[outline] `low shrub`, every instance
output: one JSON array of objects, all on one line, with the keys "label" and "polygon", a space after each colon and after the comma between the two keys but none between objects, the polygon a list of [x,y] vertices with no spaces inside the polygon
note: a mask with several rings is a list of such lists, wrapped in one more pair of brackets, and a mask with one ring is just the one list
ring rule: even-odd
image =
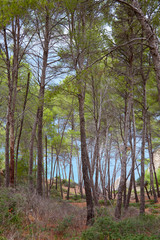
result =
[{"label": "low shrub", "polygon": [[[75,188],[76,184],[74,181],[70,180],[70,184],[70,188]],[[69,184],[68,180],[65,180],[64,185],[66,188],[67,186],[68,188]]]},{"label": "low shrub", "polygon": [[70,216],[65,217],[62,221],[60,221],[58,225],[55,229],[55,233],[56,232],[61,234],[65,232],[65,230],[68,230],[66,229],[72,225],[73,217],[72,215]]},{"label": "low shrub", "polygon": [[57,187],[53,185],[51,189],[50,196],[53,198],[59,198],[57,199],[61,198],[60,186],[59,188],[59,185],[57,189],[55,188]]},{"label": "low shrub", "polygon": [[6,227],[11,224],[14,223],[12,224],[16,223],[17,225],[21,223],[21,210],[24,209],[24,205],[23,204],[25,200],[21,194],[17,193],[13,193],[11,189],[7,189],[3,188],[1,189],[0,200],[0,226],[2,226],[2,225]]},{"label": "low shrub", "polygon": [[104,199],[101,199],[98,201],[99,205],[104,205],[105,203]]},{"label": "low shrub", "polygon": [[99,205],[104,206],[102,205],[111,206],[109,205],[114,205],[114,200],[113,199],[111,200],[106,200],[106,201],[103,199],[101,199],[98,201]]},{"label": "low shrub", "polygon": [[133,203],[129,203],[129,207],[130,206],[138,208],[140,207],[140,203],[139,202],[135,202]]},{"label": "low shrub", "polygon": [[91,228],[87,229],[82,235],[81,239],[84,240],[103,240],[107,239],[112,240],[118,240],[116,239],[123,240],[156,240],[160,239],[159,232],[160,223],[159,225],[155,227],[155,226],[160,219],[151,215],[147,215],[145,216],[141,216],[137,218],[132,218],[117,222],[110,217],[109,216],[103,217],[99,217]]}]

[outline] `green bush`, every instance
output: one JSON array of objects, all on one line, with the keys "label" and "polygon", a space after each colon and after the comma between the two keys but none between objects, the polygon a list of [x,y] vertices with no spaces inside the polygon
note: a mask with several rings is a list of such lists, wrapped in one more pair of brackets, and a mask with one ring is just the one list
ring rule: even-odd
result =
[{"label": "green bush", "polygon": [[69,181],[67,179],[63,179],[62,182],[62,184],[65,184]]},{"label": "green bush", "polygon": [[76,201],[81,199],[81,195],[80,195],[74,194],[76,195],[70,196],[70,199],[72,199]]},{"label": "green bush", "polygon": [[25,208],[25,204],[24,203],[25,199],[24,198],[21,194],[11,192],[14,190],[10,189],[1,188],[0,191],[1,191],[0,198],[0,232],[2,232],[12,227],[12,225],[16,225],[17,229],[18,228],[21,226],[22,220],[22,212],[21,210]]},{"label": "green bush", "polygon": [[[75,188],[76,184],[74,181],[70,180],[70,188]],[[66,187],[68,187],[69,183],[68,180],[65,180],[64,185]]]},{"label": "green bush", "polygon": [[65,232],[66,229],[72,225],[73,218],[72,214],[71,216],[68,216],[64,218],[61,222],[60,221],[58,225],[55,229],[55,232],[60,233],[61,233],[61,234]]},{"label": "green bush", "polygon": [[0,240],[7,240],[7,238],[0,236]]},{"label": "green bush", "polygon": [[117,222],[110,217],[109,216],[101,217],[98,218],[92,227],[83,232],[82,235],[81,239],[84,240],[103,240],[107,239],[112,240],[118,240],[116,239],[123,240],[158,240],[160,236],[158,235],[159,231],[160,223],[157,227],[157,222],[159,222],[160,218],[157,218],[151,215],[145,215],[147,216],[143,216],[129,219]]},{"label": "green bush", "polygon": [[60,187],[58,186],[56,190],[56,186],[52,186],[51,190],[51,194],[50,192],[52,198],[60,198],[61,196]]},{"label": "green bush", "polygon": [[135,202],[133,203],[129,203],[129,207],[130,206],[138,208],[140,207],[140,203],[139,202]]},{"label": "green bush", "polygon": [[99,205],[104,205],[105,203],[104,199],[101,199],[98,201]]}]

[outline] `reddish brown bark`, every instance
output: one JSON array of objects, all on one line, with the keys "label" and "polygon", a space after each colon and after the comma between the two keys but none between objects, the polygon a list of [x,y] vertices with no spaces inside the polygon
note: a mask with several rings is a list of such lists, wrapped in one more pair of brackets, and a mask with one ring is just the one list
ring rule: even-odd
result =
[{"label": "reddish brown bark", "polygon": [[43,62],[41,79],[39,97],[38,118],[38,144],[37,142],[38,150],[38,155],[37,182],[37,193],[41,195],[42,195],[43,191],[42,190],[42,182],[43,164],[42,166],[43,158],[43,145],[42,141],[43,135],[43,115],[44,99],[45,85],[46,73],[48,56],[49,48],[50,34],[49,36],[50,29],[49,31],[50,22],[49,13],[47,7],[46,8],[45,27],[44,41],[43,52]]}]

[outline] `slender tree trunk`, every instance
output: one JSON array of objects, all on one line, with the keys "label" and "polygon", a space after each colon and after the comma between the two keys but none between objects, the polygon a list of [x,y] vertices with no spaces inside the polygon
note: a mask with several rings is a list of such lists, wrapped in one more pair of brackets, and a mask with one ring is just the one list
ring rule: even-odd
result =
[{"label": "slender tree trunk", "polygon": [[151,188],[153,192],[154,200],[155,204],[158,200],[157,199],[157,196],[154,185],[153,170],[153,155],[151,143],[151,140],[149,136],[147,136],[148,143],[148,147],[150,160],[150,178]]},{"label": "slender tree trunk", "polygon": [[47,172],[48,174],[48,170],[47,163],[48,165],[47,156],[47,134],[45,137],[45,144],[46,154],[45,158],[46,156],[46,197],[48,197],[48,175]]},{"label": "slender tree trunk", "polygon": [[17,142],[16,155],[16,161],[15,176],[15,184],[16,186],[17,178],[17,168],[18,158],[19,148],[20,142],[22,131],[24,119],[26,104],[27,104],[27,100],[29,88],[30,78],[30,73],[28,73],[28,75],[26,89],[25,97],[23,106],[23,110],[21,120],[19,133]]},{"label": "slender tree trunk", "polygon": [[7,117],[6,130],[5,145],[5,186],[8,187],[9,187],[10,176],[9,161],[9,128],[10,124],[9,119],[9,115],[7,112]]},{"label": "slender tree trunk", "polygon": [[82,173],[82,168],[81,163],[79,158],[79,154],[77,142],[76,140],[76,148],[77,152],[76,150],[77,154],[77,162],[78,176],[79,186],[80,190],[81,198],[83,198],[83,190],[82,181],[83,181],[82,178],[83,180]]},{"label": "slender tree trunk", "polygon": [[116,172],[118,157],[118,153],[116,150],[115,155],[115,161],[113,173],[112,178],[112,187],[114,195],[114,200],[116,196],[115,189],[115,184],[116,176]]},{"label": "slender tree trunk", "polygon": [[118,190],[118,194],[117,203],[115,211],[115,216],[116,218],[120,218],[121,216],[122,197],[122,193],[125,192],[126,180],[126,169],[127,153],[127,149],[128,135],[129,121],[131,109],[131,102],[132,98],[131,94],[132,94],[130,90],[127,102],[125,118],[124,138],[124,144],[122,153],[121,168],[121,175],[120,182]]},{"label": "slender tree trunk", "polygon": [[15,144],[15,137],[14,133],[15,129],[15,122],[14,118],[16,101],[17,95],[17,87],[18,79],[19,63],[18,59],[19,53],[19,46],[20,30],[19,17],[15,17],[12,21],[12,27],[13,45],[13,56],[12,75],[11,88],[12,98],[12,102],[9,114],[10,120],[10,182],[11,186],[14,186],[15,174],[14,175],[15,170],[14,168],[15,162],[15,158],[14,154],[15,148],[14,150]]},{"label": "slender tree trunk", "polygon": [[139,201],[137,192],[135,178],[135,174],[134,176],[133,182],[134,190],[134,191],[136,203],[140,202]]},{"label": "slender tree trunk", "polygon": [[54,176],[53,173],[53,144],[51,147],[51,165],[50,178],[49,190],[49,194],[51,189],[51,188]]},{"label": "slender tree trunk", "polygon": [[57,163],[59,174],[59,181],[61,193],[61,197],[63,200],[63,193],[62,184],[61,177],[60,166],[59,161],[59,157],[57,154]]},{"label": "slender tree trunk", "polygon": [[5,183],[6,187],[9,187],[10,177],[10,172],[9,163],[10,165],[9,158],[9,153],[10,143],[9,145],[10,139],[9,140],[10,132],[10,116],[12,98],[11,77],[11,67],[9,55],[8,44],[7,39],[6,28],[3,29],[4,37],[5,48],[6,62],[7,71],[8,85],[8,98],[7,115],[6,131],[5,148],[5,170],[6,168],[5,175],[6,181]]},{"label": "slender tree trunk", "polygon": [[142,115],[143,119],[143,123],[142,138],[141,155],[141,173],[140,190],[140,214],[144,214],[145,210],[145,196],[144,189],[145,185],[144,183],[145,171],[144,167],[145,157],[145,145],[146,129],[146,91],[145,87],[146,85],[144,82],[143,91],[143,98],[144,106]]},{"label": "slender tree trunk", "polygon": [[43,164],[42,166],[43,158],[43,145],[42,141],[43,135],[43,129],[42,131],[43,125],[43,114],[44,100],[45,86],[45,82],[47,65],[49,46],[49,42],[50,38],[49,33],[49,24],[50,26],[49,19],[49,15],[47,7],[46,8],[46,12],[45,27],[45,31],[43,51],[43,63],[40,88],[39,98],[38,117],[38,160],[37,179],[37,193],[40,195],[42,195],[42,180]]},{"label": "slender tree trunk", "polygon": [[[70,185],[71,172],[72,168],[72,158],[73,144],[73,134],[71,137],[71,148],[70,157],[70,161],[69,176],[68,186],[67,195],[67,200],[69,200]],[[74,116],[72,112],[72,132],[74,129]]]},{"label": "slender tree trunk", "polygon": [[82,92],[80,95],[79,93],[79,108],[80,126],[81,144],[81,154],[82,166],[83,176],[85,188],[86,197],[87,207],[87,224],[89,224],[94,217],[93,200],[92,198],[91,187],[89,176],[89,168],[88,164],[89,162],[87,150],[86,141],[85,125],[84,110],[84,97]]},{"label": "slender tree trunk", "polygon": [[36,130],[38,122],[38,109],[37,112],[34,123],[32,130],[30,142],[29,149],[29,157],[30,155],[29,162],[29,186],[32,191],[33,189],[33,173],[32,175],[33,171],[33,163],[34,147],[34,141],[36,133]]},{"label": "slender tree trunk", "polygon": [[111,156],[110,155],[111,150],[112,138],[112,134],[110,138],[109,148],[107,150],[107,156],[108,162],[107,160],[108,164],[108,168],[107,166],[108,172],[108,187],[107,185],[108,191],[108,199],[111,200],[112,199],[111,188],[110,172],[110,160]]},{"label": "slender tree trunk", "polygon": [[132,163],[131,176],[130,183],[128,191],[127,199],[125,207],[127,209],[129,205],[131,194],[134,178],[135,173],[134,172],[135,167],[136,155],[136,133],[135,118],[133,106],[132,107],[132,114],[133,130],[133,145],[132,142],[132,134],[131,123],[130,126],[130,141],[131,151]]},{"label": "slender tree trunk", "polygon": [[96,204],[98,201],[98,185],[99,171],[99,133],[97,133],[97,138],[96,143],[97,141],[96,148],[96,166],[95,181],[95,190],[96,200]]},{"label": "slender tree trunk", "polygon": [[160,197],[159,185],[156,172],[154,163],[153,158],[152,142],[151,139],[152,139],[151,128],[150,118],[149,117],[148,126],[149,124],[148,128],[149,132],[148,135],[148,139],[150,151],[151,157],[150,155],[151,162],[152,168],[153,166],[153,171],[155,179],[157,192],[158,197]]}]

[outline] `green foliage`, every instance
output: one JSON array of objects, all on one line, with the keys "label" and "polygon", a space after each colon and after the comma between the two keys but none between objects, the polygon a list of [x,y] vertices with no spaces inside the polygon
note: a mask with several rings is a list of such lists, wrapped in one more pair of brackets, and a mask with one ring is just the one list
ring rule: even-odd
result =
[{"label": "green foliage", "polygon": [[0,170],[4,168],[5,164],[4,165],[4,160],[5,158],[4,153],[1,152],[0,155]]},{"label": "green foliage", "polygon": [[101,199],[98,201],[100,205],[104,205],[105,203],[104,199]]},{"label": "green foliage", "polygon": [[135,202],[133,203],[129,203],[129,207],[130,206],[138,208],[140,207],[140,203],[139,202]]},{"label": "green foliage", "polygon": [[10,23],[10,22],[14,17],[19,16],[24,16],[27,12],[28,10],[33,8],[37,5],[38,1],[36,0],[11,0],[13,1],[7,0],[0,0],[0,28]]},{"label": "green foliage", "polygon": [[[70,188],[75,188],[76,184],[73,180],[70,180]],[[64,185],[66,187],[68,187],[69,183],[69,181],[67,180],[65,180]]]},{"label": "green foliage", "polygon": [[109,216],[101,217],[98,218],[92,227],[83,232],[81,239],[84,240],[103,240],[107,239],[112,240],[118,240],[116,239],[123,240],[154,240],[159,239],[159,229],[159,224],[157,227],[157,222],[160,220],[159,217],[155,217],[151,215],[147,215],[145,216],[137,217],[124,220],[118,222],[114,220],[110,217]]},{"label": "green foliage", "polygon": [[55,232],[60,233],[61,233],[61,234],[65,232],[66,229],[67,231],[68,227],[70,227],[72,225],[73,217],[72,215],[70,216],[65,217],[62,221],[60,221],[58,225],[55,229]]},{"label": "green foliage", "polygon": [[61,198],[61,194],[59,184],[56,190],[56,186],[52,186],[50,195],[52,196],[50,197],[57,199]]},{"label": "green foliage", "polygon": [[[78,203],[81,199],[81,195],[73,194],[75,195],[70,195],[69,199],[74,201],[78,201]],[[67,196],[66,195],[66,197],[67,197]]]},{"label": "green foliage", "polygon": [[98,201],[100,205],[105,205],[109,206],[113,204],[114,204],[114,200],[107,200],[106,203],[104,199],[101,199]]},{"label": "green foliage", "polygon": [[16,228],[20,228],[20,227],[22,223],[22,218],[23,216],[21,210],[24,209],[25,206],[23,205],[25,200],[21,194],[17,193],[12,193],[12,191],[7,189],[1,188],[0,201],[0,232],[2,232],[11,228],[11,226],[17,225],[16,226]]},{"label": "green foliage", "polygon": [[[150,172],[148,168],[145,172],[145,182],[148,184],[146,185],[150,184]],[[160,169],[157,169],[156,173],[157,175],[158,182],[160,185]],[[140,179],[139,177],[136,181],[136,183],[139,187],[140,185]],[[155,183],[155,176],[154,178],[154,185]]]}]

